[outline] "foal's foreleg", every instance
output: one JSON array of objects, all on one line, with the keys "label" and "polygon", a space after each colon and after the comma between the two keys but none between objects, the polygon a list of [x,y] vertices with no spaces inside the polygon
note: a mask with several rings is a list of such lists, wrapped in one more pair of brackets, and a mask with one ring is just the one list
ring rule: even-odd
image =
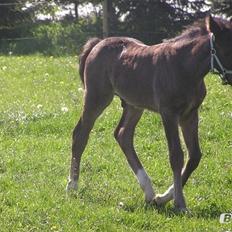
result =
[{"label": "foal's foreleg", "polygon": [[[189,157],[182,172],[182,186],[184,186],[192,173],[197,167],[200,161],[201,157],[201,153],[199,144],[198,133],[198,114],[197,110],[195,110],[186,118],[182,120],[181,121],[180,123],[182,131],[187,148]],[[173,199],[174,190],[174,186],[172,184],[167,191],[163,194],[161,195],[157,195],[156,200],[158,205],[164,204]]]},{"label": "foal's foreleg", "polygon": [[185,142],[188,150],[189,156],[189,158],[182,172],[182,182],[183,186],[185,185],[188,179],[192,173],[198,166],[202,156],[199,144],[198,133],[198,114],[197,110],[193,112],[192,112],[190,116],[185,120],[181,121],[181,123],[180,123]]},{"label": "foal's foreleg", "polygon": [[126,105],[123,110],[123,114],[121,119],[116,129],[114,134],[116,139],[125,155],[130,166],[137,177],[139,183],[145,194],[145,200],[146,202],[150,202],[152,201],[154,197],[154,193],[150,179],[143,167],[138,157],[134,148],[133,141],[134,134],[135,128],[143,112],[142,110],[136,109],[132,106]]},{"label": "foal's foreleg", "polygon": [[178,130],[178,120],[176,116],[175,115],[171,115],[167,114],[169,115],[162,115],[163,123],[165,130],[167,141],[168,141],[169,155],[170,162],[173,173],[173,180],[174,184],[168,190],[165,194],[161,195],[157,195],[155,199],[156,204],[160,205],[167,201],[173,197],[174,197],[174,204],[177,209],[181,210],[185,210],[186,206],[182,188],[182,177],[181,172],[183,165],[184,160],[183,153],[182,149],[181,148]]}]

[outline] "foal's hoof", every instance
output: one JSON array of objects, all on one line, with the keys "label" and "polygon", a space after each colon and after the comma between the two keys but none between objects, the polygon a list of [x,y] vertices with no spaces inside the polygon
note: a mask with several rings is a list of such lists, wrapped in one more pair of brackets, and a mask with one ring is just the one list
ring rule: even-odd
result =
[{"label": "foal's hoof", "polygon": [[145,199],[145,204],[149,206],[155,205],[154,204],[153,199]]},{"label": "foal's hoof", "polygon": [[184,207],[175,207],[175,209],[176,213],[186,215],[192,216],[192,214],[190,210],[188,208]]},{"label": "foal's hoof", "polygon": [[145,196],[145,203],[149,205],[152,205],[153,204],[154,194],[147,196]]},{"label": "foal's hoof", "polygon": [[75,191],[77,191],[77,186],[78,188],[77,183],[77,182],[70,180],[69,180],[66,187],[66,192]]},{"label": "foal's hoof", "polygon": [[162,196],[163,195],[158,194],[154,197],[153,202],[153,204],[157,206],[157,207],[161,207],[165,205],[167,203]]}]

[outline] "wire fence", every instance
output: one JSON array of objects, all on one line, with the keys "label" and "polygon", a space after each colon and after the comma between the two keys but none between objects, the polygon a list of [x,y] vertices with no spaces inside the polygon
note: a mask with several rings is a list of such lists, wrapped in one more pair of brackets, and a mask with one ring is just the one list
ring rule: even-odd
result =
[{"label": "wire fence", "polygon": [[[48,22],[37,21],[32,23],[24,23],[12,25],[0,25],[0,53],[7,54],[9,53],[14,54],[21,54],[36,53],[36,52],[54,55],[60,52],[62,53],[75,53],[80,50],[85,42],[92,37],[98,37],[103,38],[104,36],[100,24],[94,25],[90,23],[89,25],[85,24],[81,25],[82,22],[78,23],[71,21],[67,23],[59,22],[53,22],[48,24]],[[162,39],[170,37],[167,32],[159,31],[152,31],[134,32],[130,30],[128,32],[124,30],[124,31],[111,30],[109,36],[119,36],[132,37],[142,41],[148,44],[154,44],[162,41]],[[26,4],[20,1],[11,3],[6,2],[4,3],[0,3],[0,7],[8,7],[21,6],[25,8],[38,5],[46,7],[49,3],[52,7],[51,2],[43,0],[39,1],[35,1],[31,4]]]},{"label": "wire fence", "polygon": [[[9,37],[5,38],[0,38],[0,54],[12,54],[19,55],[28,54],[39,53],[47,55],[58,55],[79,54],[83,46],[89,38],[96,37],[104,38],[102,31],[96,32],[87,31],[78,33],[65,35],[61,34],[57,35],[51,35],[47,36],[45,33],[43,36],[30,36],[10,38]],[[141,35],[141,33],[132,32],[112,31],[109,36],[115,36],[130,37],[135,38],[149,45],[159,43],[163,39],[168,37],[167,33],[163,32],[153,32],[149,31],[145,32]]]},{"label": "wire fence", "polygon": [[22,5],[22,3],[14,2],[16,3],[0,3],[0,7],[3,6],[9,6]]},{"label": "wire fence", "polygon": [[[19,6],[23,5],[24,7],[25,3],[26,2],[20,2],[22,3],[18,2],[9,3],[5,2],[7,3],[0,3],[0,7],[3,6]],[[46,3],[47,5],[47,2],[45,1],[38,1],[40,2],[36,2],[32,3],[35,5],[44,4]]]},{"label": "wire fence", "polygon": [[18,41],[31,40],[40,39],[37,37],[20,37],[18,38],[1,38],[0,41]]}]

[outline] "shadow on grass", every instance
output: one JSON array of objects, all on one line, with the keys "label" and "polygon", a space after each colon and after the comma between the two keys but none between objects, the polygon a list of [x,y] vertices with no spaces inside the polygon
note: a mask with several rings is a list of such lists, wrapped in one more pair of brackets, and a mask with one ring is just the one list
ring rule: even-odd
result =
[{"label": "shadow on grass", "polygon": [[194,211],[195,212],[194,215],[196,218],[213,219],[219,219],[220,215],[223,213],[230,212],[231,209],[227,208],[225,208],[221,205],[214,203],[210,203],[212,204],[204,205],[203,207],[199,207],[201,206],[195,208]]},{"label": "shadow on grass", "polygon": [[193,215],[191,211],[185,212],[178,211],[178,210],[174,208],[174,206],[170,203],[165,206],[156,206],[155,204],[151,205],[146,204],[144,208],[146,209],[144,210],[152,210],[156,212],[154,213],[157,213],[166,217],[171,218],[177,216],[185,216],[192,217]]},{"label": "shadow on grass", "polygon": [[[141,204],[137,203],[139,204],[126,204],[121,208],[125,211],[130,213],[134,213],[135,212],[139,209],[143,208],[145,212],[154,212],[154,214],[158,214],[165,215],[167,217],[173,217],[179,214],[180,215],[181,213],[176,211],[171,205],[171,204],[165,207],[159,207],[154,204],[146,204],[148,203]],[[182,214],[183,216],[183,213]]]},{"label": "shadow on grass", "polygon": [[[153,212],[154,214],[158,214],[163,216],[167,218],[180,217],[184,217],[198,219],[219,219],[219,218],[221,214],[227,212],[231,212],[229,211],[232,210],[227,207],[226,209],[225,206],[212,202],[205,204],[199,205],[192,208],[190,208],[188,212],[181,212],[175,209],[173,205],[173,202],[169,202],[166,206],[159,207],[154,204],[147,204],[140,201],[130,202],[131,201],[127,202],[124,201],[123,203],[119,203],[116,207],[119,209],[129,213],[135,213],[139,211],[144,210],[145,214],[147,212]],[[82,200],[87,199],[91,196],[86,197],[87,192],[82,189],[83,190],[78,193],[74,193],[71,195],[73,199],[78,198]],[[96,198],[98,199],[93,200],[94,204],[95,202],[104,204],[106,200],[105,196],[104,198],[100,197]],[[110,201],[111,196],[107,199],[107,203],[109,199]]]},{"label": "shadow on grass", "polygon": [[170,203],[166,205],[168,206],[158,207],[153,204],[145,204],[142,206],[137,204],[131,205],[125,205],[121,208],[125,211],[132,213],[139,209],[137,208],[143,207],[145,211],[152,211],[156,214],[159,214],[164,216],[170,218],[177,216],[183,217],[181,216],[183,216],[191,218],[196,218],[213,219],[217,219],[219,218],[221,213],[231,211],[228,209],[223,209],[223,211],[221,206],[214,203],[212,203],[208,205],[203,208],[199,206],[191,210],[191,209],[187,212],[181,212],[175,209],[173,205]]}]

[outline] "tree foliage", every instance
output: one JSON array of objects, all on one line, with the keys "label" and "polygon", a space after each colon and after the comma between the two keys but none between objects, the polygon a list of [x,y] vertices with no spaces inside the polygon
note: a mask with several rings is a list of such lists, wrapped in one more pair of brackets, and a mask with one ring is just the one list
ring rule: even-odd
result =
[{"label": "tree foliage", "polygon": [[[114,8],[117,9],[116,14],[118,20],[119,18],[119,25],[118,29],[125,33],[136,37],[146,42],[159,42],[165,37],[169,37],[174,35],[178,31],[185,25],[202,16],[205,15],[206,10],[202,10],[207,3],[203,0],[194,1],[180,0],[169,1],[157,0],[156,1],[150,0],[141,1],[133,0],[119,0],[113,2]],[[111,34],[115,34],[113,30]]]},{"label": "tree foliage", "polygon": [[28,9],[24,9],[26,2],[26,0],[7,0],[9,1],[4,0],[0,0],[0,38],[6,38],[14,36],[19,36],[21,32],[16,27],[20,26],[21,24],[26,22],[30,20],[31,18],[31,13]]},{"label": "tree foliage", "polygon": [[[99,10],[87,17],[80,14],[79,9],[90,2],[96,9],[102,9],[103,0],[0,0],[0,39],[22,37],[35,37],[44,43],[38,43],[34,41],[34,44],[40,44],[40,51],[42,46],[46,41],[50,41],[52,45],[47,47],[55,47],[58,49],[64,34],[66,42],[70,38],[74,41],[84,42],[88,37],[102,35],[102,26],[103,12]],[[114,36],[128,36],[137,38],[148,44],[152,44],[160,42],[163,38],[171,37],[178,33],[185,25],[189,24],[195,20],[203,17],[207,14],[209,10],[215,14],[229,17],[232,16],[232,0],[108,0],[109,24],[110,26],[109,35]],[[56,13],[65,9],[68,14],[63,17],[56,17]],[[49,15],[50,18],[43,20],[37,15]],[[59,30],[59,33],[54,33],[54,30]],[[75,33],[75,28],[78,28],[77,33]],[[49,36],[47,36],[46,31],[49,31]],[[55,23],[60,26],[54,26]],[[83,44],[78,44],[79,47]]]},{"label": "tree foliage", "polygon": [[18,23],[24,21],[29,18],[30,15],[28,11],[21,9],[25,6],[26,0],[7,0],[9,1],[4,0],[0,0],[0,27],[11,27],[16,23]]},{"label": "tree foliage", "polygon": [[210,1],[212,5],[212,10],[215,14],[224,15],[228,17],[231,17],[232,15],[232,0],[210,0]]}]

